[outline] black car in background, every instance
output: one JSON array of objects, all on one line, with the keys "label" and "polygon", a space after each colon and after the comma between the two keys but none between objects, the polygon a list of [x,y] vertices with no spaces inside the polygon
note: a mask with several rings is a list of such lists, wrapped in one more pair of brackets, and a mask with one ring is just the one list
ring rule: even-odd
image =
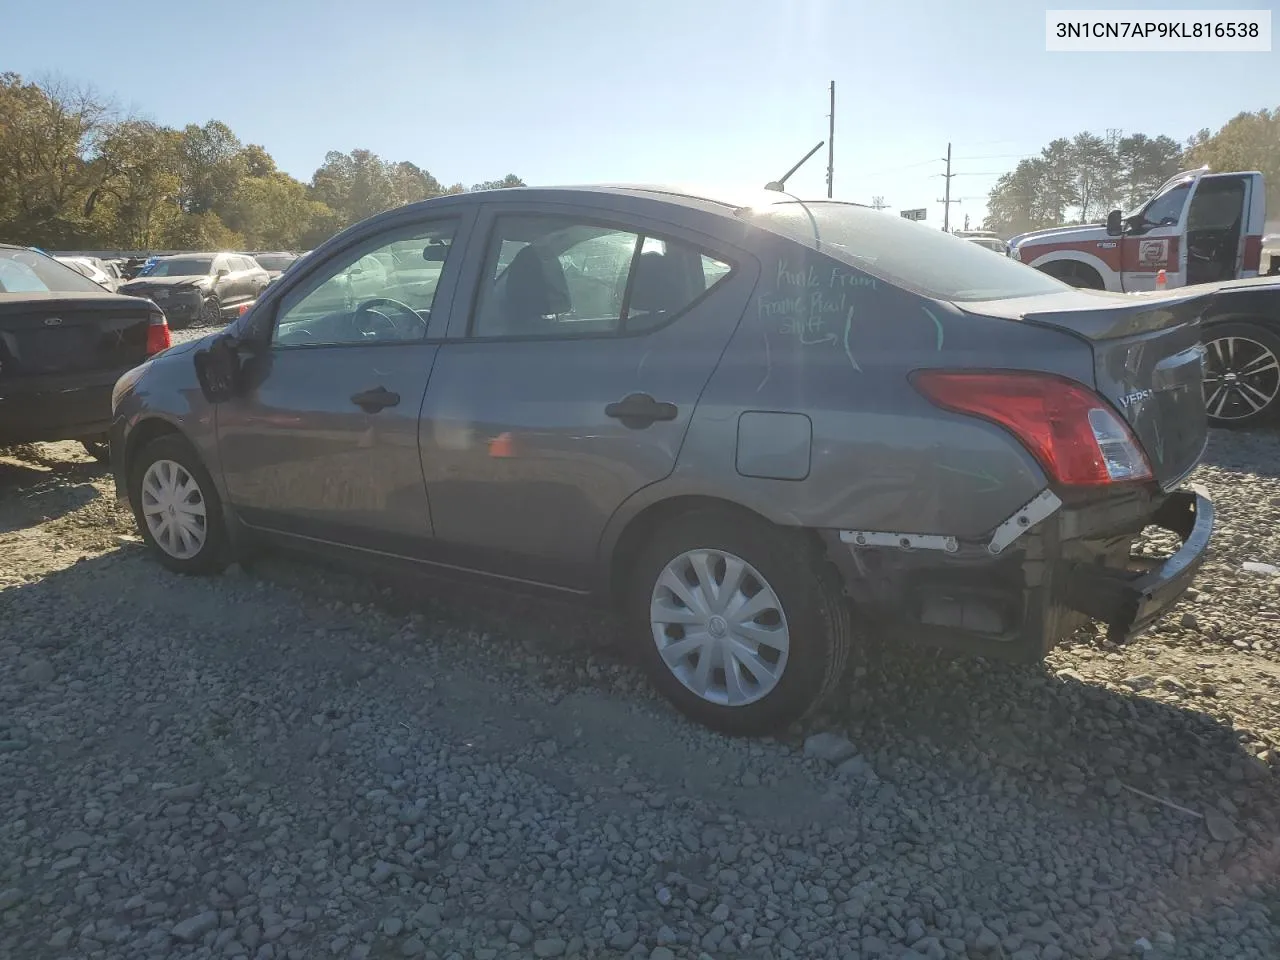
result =
[{"label": "black car in background", "polygon": [[254,254],[253,259],[266,270],[271,280],[275,280],[298,259],[298,255],[288,252],[276,252],[272,253],[262,253]]},{"label": "black car in background", "polygon": [[170,332],[163,312],[146,299],[110,293],[88,278],[51,257],[28,248],[0,245],[0,446],[39,441],[80,440],[91,454],[106,462],[112,389],[120,375],[170,346]]},{"label": "black car in background", "polygon": [[236,315],[240,306],[254,301],[271,280],[268,274],[251,256],[235,253],[187,254],[160,257],[140,275],[120,288],[121,293],[150,299],[163,310],[174,328],[184,327],[196,321],[214,325]]}]

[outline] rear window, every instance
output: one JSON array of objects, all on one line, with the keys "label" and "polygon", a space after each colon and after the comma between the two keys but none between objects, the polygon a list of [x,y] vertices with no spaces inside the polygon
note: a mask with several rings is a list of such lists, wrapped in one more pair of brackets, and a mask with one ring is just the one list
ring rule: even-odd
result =
[{"label": "rear window", "polygon": [[1069,288],[1064,283],[1011,259],[995,257],[974,243],[923,225],[871,209],[843,203],[790,201],[739,212],[744,218],[767,230],[798,241],[815,250],[847,262],[871,276],[907,290],[939,300],[956,301],[982,301],[1057,293]]},{"label": "rear window", "polygon": [[0,292],[11,293],[80,292],[103,292],[100,286],[74,269],[51,258],[32,251],[16,249],[0,249]]}]

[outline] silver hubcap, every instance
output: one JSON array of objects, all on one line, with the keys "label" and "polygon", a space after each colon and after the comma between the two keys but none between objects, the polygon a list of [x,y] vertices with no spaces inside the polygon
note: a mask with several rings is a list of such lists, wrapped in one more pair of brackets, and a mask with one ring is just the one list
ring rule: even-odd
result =
[{"label": "silver hubcap", "polygon": [[747,705],[768,695],[781,679],[789,653],[789,629],[777,594],[753,567],[729,552],[705,549],[689,551],[669,562],[658,579],[651,596],[651,623],[653,639],[666,666],[687,689],[708,702],[733,707]]},{"label": "silver hubcap", "polygon": [[1280,391],[1280,361],[1273,352],[1264,345],[1246,337],[1224,337],[1208,342],[1206,355],[1204,388],[1207,413],[1216,419],[1225,421],[1243,419],[1259,413],[1275,401]]},{"label": "silver hubcap", "polygon": [[193,476],[180,464],[170,460],[157,460],[146,469],[141,486],[141,508],[149,531],[156,544],[167,554],[176,559],[190,559],[200,552],[205,542],[207,533],[205,502],[201,491]]}]

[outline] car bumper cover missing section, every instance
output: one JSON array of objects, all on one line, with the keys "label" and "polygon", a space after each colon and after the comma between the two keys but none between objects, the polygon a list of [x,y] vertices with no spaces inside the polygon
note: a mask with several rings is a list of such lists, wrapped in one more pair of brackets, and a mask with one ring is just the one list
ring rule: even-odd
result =
[{"label": "car bumper cover missing section", "polygon": [[1119,642],[1137,634],[1159,618],[1191,584],[1206,554],[1214,523],[1213,504],[1203,493],[1180,491],[1169,496],[1150,519],[1151,524],[1174,533],[1182,540],[1182,546],[1152,569],[1137,572],[1081,563],[1070,564],[1060,583],[1062,603],[1108,625],[1108,639]]}]

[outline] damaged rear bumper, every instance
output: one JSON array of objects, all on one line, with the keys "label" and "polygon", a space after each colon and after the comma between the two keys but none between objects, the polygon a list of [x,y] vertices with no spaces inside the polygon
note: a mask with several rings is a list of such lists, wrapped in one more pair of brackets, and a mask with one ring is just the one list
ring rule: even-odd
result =
[{"label": "damaged rear bumper", "polygon": [[[828,530],[820,532],[855,604],[891,629],[900,628],[905,638],[999,659],[1038,660],[1089,618],[1103,622],[1109,639],[1120,643],[1140,633],[1167,612],[1191,584],[1206,554],[1214,522],[1213,504],[1205,494],[1185,490],[1167,494],[1156,491],[1132,491],[1097,502],[1064,503],[1044,493],[1009,519],[1020,529],[1011,539],[998,529],[986,540],[968,542],[954,538]],[[1134,540],[1149,525],[1174,533],[1181,544],[1171,555],[1156,561],[1131,556]]]},{"label": "damaged rear bumper", "polygon": [[1109,639],[1120,642],[1139,633],[1163,615],[1190,586],[1205,556],[1214,525],[1214,508],[1208,497],[1193,491],[1178,491],[1167,498],[1149,520],[1150,524],[1175,533],[1183,543],[1179,549],[1148,572],[1134,572],[1081,563],[1071,563],[1062,576],[1062,600],[1071,608],[1107,625]]}]

